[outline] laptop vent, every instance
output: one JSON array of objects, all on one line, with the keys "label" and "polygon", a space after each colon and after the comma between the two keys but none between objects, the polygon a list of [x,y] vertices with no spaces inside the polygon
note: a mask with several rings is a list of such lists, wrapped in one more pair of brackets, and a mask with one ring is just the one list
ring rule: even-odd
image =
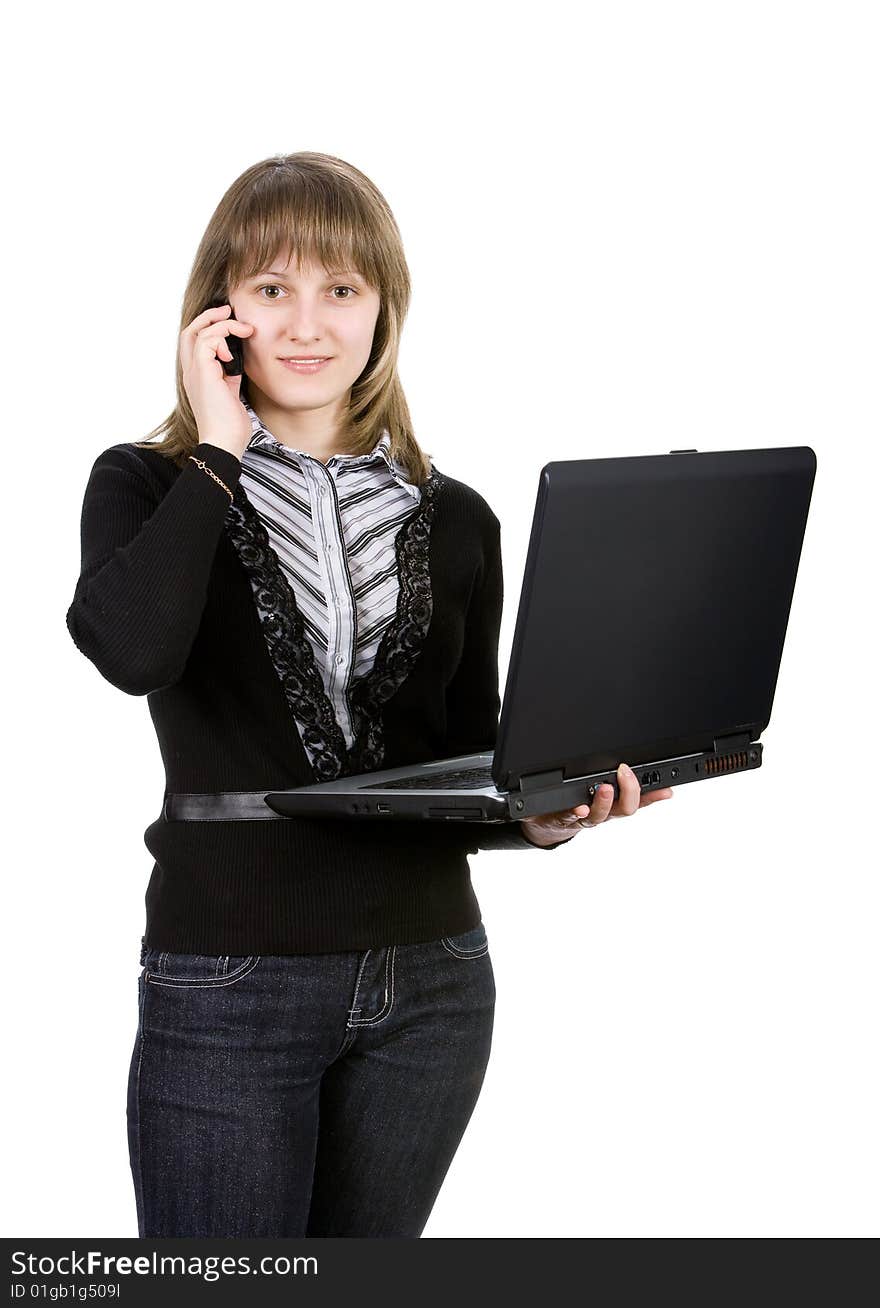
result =
[{"label": "laptop vent", "polygon": [[704,760],[704,766],[705,772],[710,775],[717,775],[747,768],[749,759],[748,751],[738,751],[732,753],[720,755],[716,757]]}]

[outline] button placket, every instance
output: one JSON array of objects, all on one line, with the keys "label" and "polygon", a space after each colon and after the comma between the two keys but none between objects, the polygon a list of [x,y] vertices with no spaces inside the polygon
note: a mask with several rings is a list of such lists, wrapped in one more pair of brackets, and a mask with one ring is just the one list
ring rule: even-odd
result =
[{"label": "button placket", "polygon": [[318,493],[312,495],[313,513],[320,526],[323,548],[327,606],[327,643],[326,689],[347,744],[351,746],[354,736],[346,695],[356,621],[355,602],[345,564],[345,549],[343,531],[332,474],[321,464],[309,468],[310,487]]}]

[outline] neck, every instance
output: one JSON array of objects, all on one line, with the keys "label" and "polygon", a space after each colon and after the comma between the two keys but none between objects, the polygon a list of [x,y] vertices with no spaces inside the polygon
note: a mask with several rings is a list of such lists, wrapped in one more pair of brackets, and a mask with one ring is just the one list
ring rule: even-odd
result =
[{"label": "neck", "polygon": [[332,456],[348,453],[340,436],[341,402],[314,409],[291,410],[277,404],[249,382],[249,403],[261,423],[280,444],[308,455],[324,463]]}]

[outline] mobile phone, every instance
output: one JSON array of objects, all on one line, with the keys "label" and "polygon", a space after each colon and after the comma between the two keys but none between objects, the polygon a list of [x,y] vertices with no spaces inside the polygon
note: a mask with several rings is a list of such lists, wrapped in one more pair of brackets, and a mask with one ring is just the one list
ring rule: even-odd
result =
[{"label": "mobile phone", "polygon": [[[243,375],[243,340],[235,334],[229,333],[225,339],[229,350],[233,358],[229,361],[221,359],[219,360],[226,376],[234,376]],[[220,298],[211,302],[206,308],[222,307],[229,304],[229,300]],[[234,309],[231,308],[230,318],[235,319]]]}]

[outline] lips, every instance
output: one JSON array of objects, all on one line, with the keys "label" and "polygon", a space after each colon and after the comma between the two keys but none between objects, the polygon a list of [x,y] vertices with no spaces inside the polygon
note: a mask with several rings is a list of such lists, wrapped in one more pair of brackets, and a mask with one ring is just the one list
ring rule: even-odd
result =
[{"label": "lips", "polygon": [[317,375],[332,361],[333,355],[322,358],[310,359],[289,356],[280,358],[279,361],[285,364],[288,372],[302,376]]}]

